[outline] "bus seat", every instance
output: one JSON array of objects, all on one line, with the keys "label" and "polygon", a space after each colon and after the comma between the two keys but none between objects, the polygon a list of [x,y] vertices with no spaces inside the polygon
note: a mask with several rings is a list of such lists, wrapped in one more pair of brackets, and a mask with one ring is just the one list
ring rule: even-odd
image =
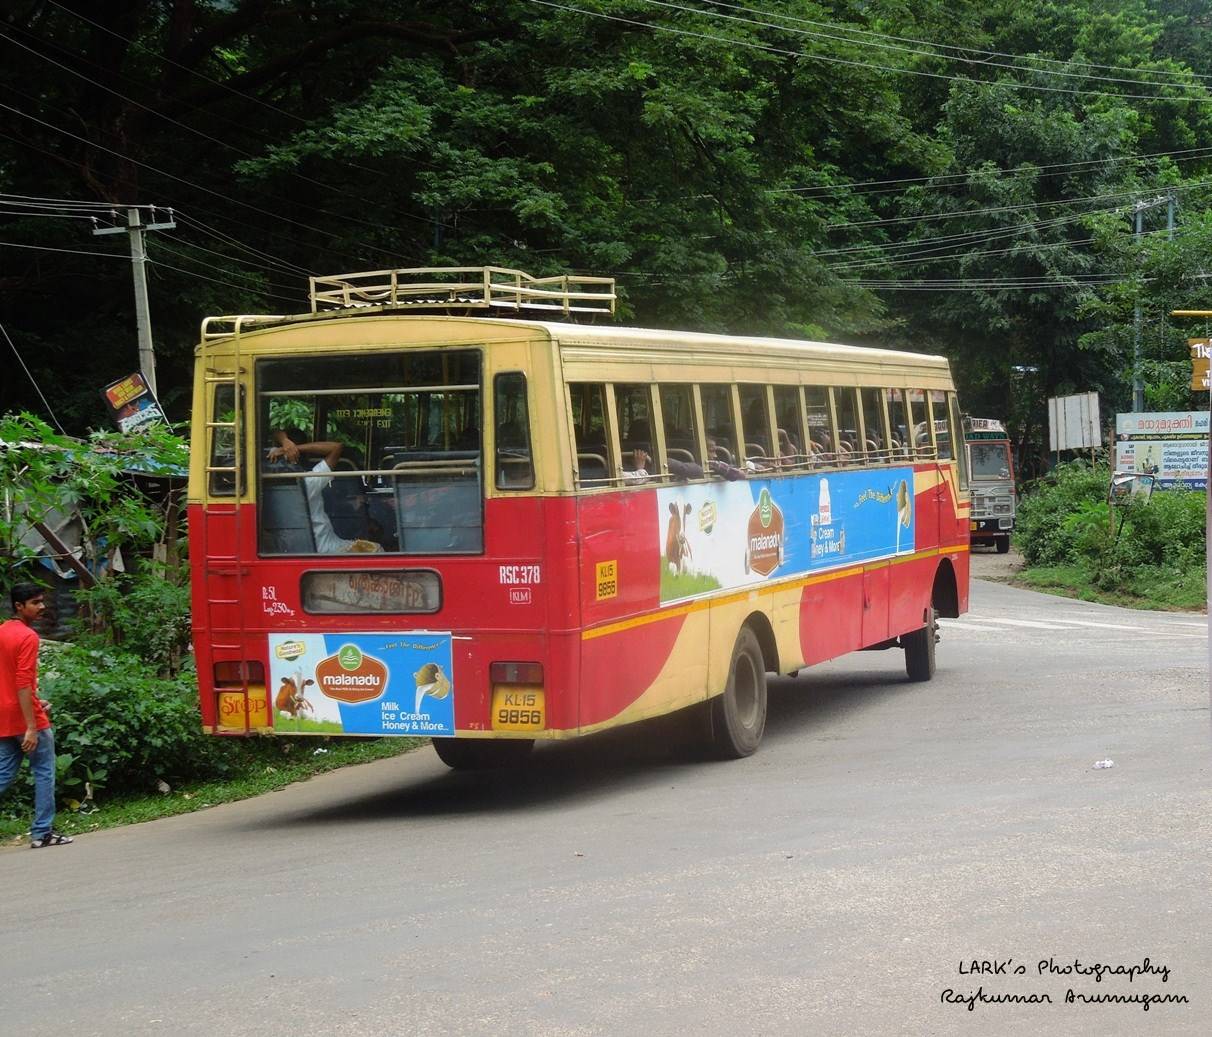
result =
[{"label": "bus seat", "polygon": [[482,505],[479,478],[474,474],[466,476],[444,472],[431,472],[413,467],[407,460],[394,465],[396,471],[410,471],[409,478],[395,478],[397,537],[400,551],[415,554],[438,553],[477,553],[483,549]]},{"label": "bus seat", "polygon": [[[324,505],[336,535],[345,539],[366,539],[368,533],[364,487],[361,479],[353,476],[334,477],[322,492]],[[356,471],[353,462],[343,458],[337,461],[337,470]]]},{"label": "bus seat", "polygon": [[746,455],[749,457],[766,457],[767,455],[764,447],[760,444],[749,442],[745,442]]},{"label": "bus seat", "polygon": [[609,477],[609,469],[605,457],[595,453],[577,453],[577,465],[578,481],[582,483],[594,481],[606,481]]},{"label": "bus seat", "polygon": [[674,458],[689,463],[696,463],[693,453],[689,450],[675,447],[667,447],[667,454],[670,458]]},{"label": "bus seat", "polygon": [[301,480],[273,480],[263,480],[259,505],[260,517],[260,549],[267,554],[315,554],[316,549],[308,502]]}]

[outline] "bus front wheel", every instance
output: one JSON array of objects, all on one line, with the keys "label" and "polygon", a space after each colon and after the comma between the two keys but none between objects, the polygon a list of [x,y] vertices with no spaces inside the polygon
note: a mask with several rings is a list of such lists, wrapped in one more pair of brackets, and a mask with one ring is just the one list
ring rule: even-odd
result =
[{"label": "bus front wheel", "polygon": [[997,553],[1002,554],[1008,553],[1010,546],[1010,538],[1007,536],[997,538],[996,543],[996,549]]},{"label": "bus front wheel", "polygon": [[922,628],[902,636],[901,640],[905,653],[906,672],[911,681],[928,681],[933,677],[936,667],[937,611],[931,606],[927,611],[927,621]]},{"label": "bus front wheel", "polygon": [[434,738],[432,744],[442,763],[455,770],[486,770],[507,768],[519,765],[530,755],[534,742],[529,739],[505,739],[497,740],[446,738]]},{"label": "bus front wheel", "polygon": [[723,758],[739,759],[751,755],[758,747],[763,736],[767,713],[767,691],[765,663],[759,642],[751,628],[745,626],[740,632],[733,651],[728,680],[724,693],[711,701],[711,736],[713,748]]}]

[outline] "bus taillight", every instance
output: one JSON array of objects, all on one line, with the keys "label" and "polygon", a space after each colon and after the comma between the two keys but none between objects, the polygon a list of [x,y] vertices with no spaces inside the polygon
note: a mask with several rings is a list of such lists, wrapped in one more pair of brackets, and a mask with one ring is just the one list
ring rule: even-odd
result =
[{"label": "bus taillight", "polygon": [[490,668],[490,677],[492,685],[518,685],[543,686],[543,671],[542,664],[538,662],[492,662]]}]

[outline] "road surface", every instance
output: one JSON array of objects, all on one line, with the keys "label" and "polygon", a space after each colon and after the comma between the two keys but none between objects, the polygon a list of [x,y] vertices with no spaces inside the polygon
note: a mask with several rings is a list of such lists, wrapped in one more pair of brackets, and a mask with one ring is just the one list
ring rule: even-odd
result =
[{"label": "road surface", "polygon": [[[694,761],[668,722],[543,749],[526,771],[500,777],[448,773],[429,751],[331,774],[268,796],[183,817],[84,836],[65,849],[0,851],[5,944],[0,1013],[6,1033],[51,1035],[734,1034],[1205,1034],[1212,1031],[1212,842],[1206,618],[1127,611],[976,581],[971,615],[944,623],[937,679],[925,686],[905,683],[901,652],[861,653],[773,683],[767,739],[756,757],[730,764]],[[1077,996],[1173,997],[1165,1003],[1064,1003],[1069,990]],[[1074,971],[1074,964],[1143,969],[1101,977]]]}]

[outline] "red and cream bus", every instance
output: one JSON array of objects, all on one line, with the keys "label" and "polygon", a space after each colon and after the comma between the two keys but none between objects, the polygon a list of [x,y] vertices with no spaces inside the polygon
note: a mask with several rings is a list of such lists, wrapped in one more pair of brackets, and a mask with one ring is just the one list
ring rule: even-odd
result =
[{"label": "red and cream bus", "polygon": [[623,328],[584,322],[610,317],[615,297],[609,279],[532,279],[518,272],[489,269],[388,271],[313,280],[311,314],[209,318],[198,349],[190,512],[194,631],[204,729],[218,735],[258,733],[430,736],[441,760],[454,767],[496,766],[520,759],[536,740],[565,739],[685,709],[709,720],[704,729],[719,754],[739,758],[757,749],[766,721],[766,679],[860,649],[902,648],[910,680],[929,680],[934,671],[938,618],[967,610],[969,499],[959,412],[947,363],[942,357],[812,342]]}]

